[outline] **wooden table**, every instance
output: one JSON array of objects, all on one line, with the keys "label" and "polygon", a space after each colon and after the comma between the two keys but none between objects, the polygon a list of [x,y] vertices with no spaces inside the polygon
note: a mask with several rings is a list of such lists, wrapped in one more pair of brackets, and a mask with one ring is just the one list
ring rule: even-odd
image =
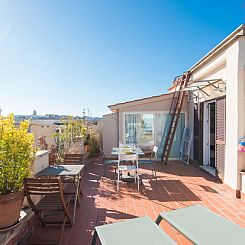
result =
[{"label": "wooden table", "polygon": [[77,203],[79,197],[79,193],[81,182],[80,180],[82,176],[82,172],[85,166],[86,165],[54,165],[46,168],[36,174],[36,177],[63,177],[67,176],[75,178],[74,179],[74,183],[76,191],[75,195],[75,199],[73,217],[73,221],[74,223],[76,209]]},{"label": "wooden table", "polygon": [[236,224],[229,220],[213,212],[207,208],[201,205],[195,205],[189,207],[161,213],[158,217],[156,221],[158,225],[163,219],[170,224],[194,244],[205,245],[216,245],[220,244],[225,245],[245,245],[245,229]]}]

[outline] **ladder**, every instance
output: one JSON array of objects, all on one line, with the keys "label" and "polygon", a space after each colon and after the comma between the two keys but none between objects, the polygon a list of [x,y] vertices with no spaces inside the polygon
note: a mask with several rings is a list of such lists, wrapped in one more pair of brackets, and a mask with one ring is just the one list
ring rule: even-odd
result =
[{"label": "ladder", "polygon": [[174,94],[173,95],[172,101],[169,113],[169,120],[168,118],[169,123],[165,125],[165,137],[163,146],[162,157],[162,161],[166,164],[167,164],[171,149],[176,130],[182,107],[185,96],[185,91],[182,90],[187,86],[190,78],[190,74],[188,71],[181,76],[177,77],[174,81],[175,86],[176,85]]}]

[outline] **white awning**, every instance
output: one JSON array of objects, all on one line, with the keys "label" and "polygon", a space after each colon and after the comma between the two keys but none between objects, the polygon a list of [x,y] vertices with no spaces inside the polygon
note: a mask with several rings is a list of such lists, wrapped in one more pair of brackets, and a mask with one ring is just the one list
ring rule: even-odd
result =
[{"label": "white awning", "polygon": [[215,90],[219,91],[220,89],[219,83],[220,84],[225,84],[225,82],[221,79],[212,79],[208,80],[205,80],[195,81],[192,83],[186,86],[182,91],[190,92],[192,94],[196,96],[193,92],[200,91],[209,96],[206,91],[204,91],[205,88],[209,86],[212,86]]}]

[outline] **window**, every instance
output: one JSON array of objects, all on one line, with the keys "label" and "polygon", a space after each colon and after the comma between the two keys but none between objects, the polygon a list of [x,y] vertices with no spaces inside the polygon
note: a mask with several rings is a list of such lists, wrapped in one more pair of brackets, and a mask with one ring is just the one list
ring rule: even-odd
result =
[{"label": "window", "polygon": [[[124,124],[125,128],[124,133],[124,137],[125,143],[130,144],[135,144],[144,150],[152,150],[153,146],[155,145],[159,147],[162,143],[162,136],[165,126],[167,118],[168,112],[152,113],[140,113],[125,113],[124,120]],[[185,126],[185,114],[181,113],[172,148],[170,156],[175,157],[179,157],[179,147],[182,135],[183,130]]]},{"label": "window", "polygon": [[127,144],[137,144],[137,145],[142,147],[143,148],[151,148],[154,143],[154,114],[126,114],[125,117],[125,140]]}]

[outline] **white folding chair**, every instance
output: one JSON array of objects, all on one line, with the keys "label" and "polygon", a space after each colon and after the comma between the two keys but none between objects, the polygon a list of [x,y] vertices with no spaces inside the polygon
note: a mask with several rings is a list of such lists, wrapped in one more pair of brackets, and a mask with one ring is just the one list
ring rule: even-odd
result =
[{"label": "white folding chair", "polygon": [[103,174],[102,179],[102,183],[103,181],[104,180],[107,166],[111,167],[112,165],[115,169],[115,173],[116,173],[116,169],[118,164],[118,160],[116,159],[106,159],[104,152],[102,147],[100,145],[100,151],[102,159],[102,162],[104,166]]},{"label": "white folding chair", "polygon": [[157,178],[156,172],[155,163],[157,160],[157,155],[158,147],[156,146],[154,146],[151,154],[150,159],[139,159],[139,161],[138,161],[140,165],[143,164],[147,165],[151,165],[152,167],[152,171],[153,177]]},{"label": "white folding chair", "polygon": [[[117,187],[117,191],[119,191],[119,189],[120,175],[124,172],[134,172],[135,184],[137,181],[137,187],[139,191],[139,180],[138,163],[138,155],[136,154],[122,154],[120,151],[120,153],[118,156],[118,165]],[[132,165],[125,165],[125,162],[132,162]]]}]

